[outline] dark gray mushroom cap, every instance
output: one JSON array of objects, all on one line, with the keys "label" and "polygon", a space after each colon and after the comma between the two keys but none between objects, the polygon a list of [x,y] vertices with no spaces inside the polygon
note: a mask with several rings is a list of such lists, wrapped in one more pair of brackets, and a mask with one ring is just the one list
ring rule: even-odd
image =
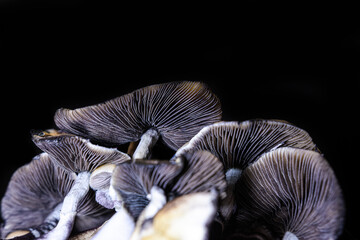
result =
[{"label": "dark gray mushroom cap", "polygon": [[[70,190],[76,177],[76,174],[70,174],[61,168],[55,166],[50,159],[48,154],[44,153],[33,158],[31,162],[21,167],[13,174],[1,203],[2,214],[5,224],[2,230],[2,237],[15,230],[23,230],[32,227],[36,227],[43,223],[46,218],[63,200],[66,195]],[[94,201],[94,192],[89,192],[84,199],[80,202],[78,210],[78,216],[75,225],[74,231],[82,231],[86,229],[93,228],[97,226],[103,222],[105,217],[109,217],[110,212],[106,209],[102,207]]]},{"label": "dark gray mushroom cap", "polygon": [[[130,214],[136,219],[150,201],[145,197],[149,194],[152,187],[156,186],[164,190],[166,194],[170,197],[187,194],[195,192],[207,192],[214,188],[218,190],[221,197],[225,197],[226,182],[222,164],[213,154],[205,151],[198,151],[191,153],[187,153],[182,156],[183,159],[175,159],[170,162],[166,161],[162,163],[154,164],[121,164],[117,166],[113,174],[112,181],[112,186],[120,195],[124,202],[125,207],[129,209]],[[144,162],[149,162],[149,159]]]},{"label": "dark gray mushroom cap", "polygon": [[142,211],[147,205],[149,202],[148,196],[153,186],[158,186],[163,189],[168,188],[172,182],[182,169],[181,165],[171,163],[167,161],[160,161],[148,160],[145,162],[138,161],[135,163],[124,163],[117,166],[113,172],[111,180],[111,186],[120,197],[131,216],[136,220]]},{"label": "dark gray mushroom cap", "polygon": [[187,151],[200,150],[205,150],[209,151],[219,158],[223,162],[225,170],[232,168],[244,169],[264,153],[279,147],[289,147],[300,148],[310,150],[317,150],[316,146],[307,132],[295,126],[284,121],[256,119],[242,122],[220,122],[205,127],[197,134],[185,145],[177,151],[176,155],[180,155]]},{"label": "dark gray mushroom cap", "polygon": [[170,190],[173,194],[178,195],[183,195],[196,192],[207,192],[212,189],[216,189],[219,193],[220,198],[226,198],[226,187],[227,187],[224,170],[222,164],[216,156],[209,152],[200,150],[198,151],[185,153],[181,156],[184,160],[185,165],[183,172],[179,176],[175,183]]},{"label": "dark gray mushroom cap", "polygon": [[70,134],[55,130],[49,130],[33,133],[33,141],[40,149],[49,154],[51,158],[56,164],[70,172],[77,172],[88,171],[90,172],[102,165],[108,163],[117,164],[128,160],[131,158],[126,154],[121,152],[114,148],[107,148],[92,144],[89,140]]},{"label": "dark gray mushroom cap", "polygon": [[221,117],[221,109],[219,100],[204,84],[197,82],[173,82],[148,86],[137,90],[133,92],[97,105],[90,106],[73,110],[65,109],[60,109],[56,112],[54,120],[57,126],[63,130],[87,138],[109,143],[122,144],[139,140],[144,132],[150,129],[155,129],[159,134],[164,142],[170,147],[175,150],[191,139],[202,127],[220,121]]},{"label": "dark gray mushroom cap", "polygon": [[272,234],[271,239],[282,238],[287,231],[301,239],[336,239],[341,234],[344,221],[344,203],[341,190],[333,171],[327,161],[317,152],[299,149],[287,148],[281,148],[265,154],[255,163],[246,169],[240,179],[237,185],[238,207],[237,219],[239,222],[241,230],[247,232],[252,225],[254,232],[269,232]]}]

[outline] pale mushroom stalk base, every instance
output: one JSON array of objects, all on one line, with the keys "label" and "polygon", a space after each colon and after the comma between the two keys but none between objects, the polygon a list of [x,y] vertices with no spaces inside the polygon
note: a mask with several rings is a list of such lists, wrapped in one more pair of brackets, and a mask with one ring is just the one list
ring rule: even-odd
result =
[{"label": "pale mushroom stalk base", "polygon": [[235,186],[236,183],[240,177],[242,172],[240,169],[234,168],[230,168],[232,169],[227,170],[225,175],[226,177],[227,186],[226,193],[226,198],[221,202],[221,206],[220,211],[222,216],[224,217],[225,221],[228,221],[231,217],[236,209],[233,207],[236,205],[235,200],[234,194]]},{"label": "pale mushroom stalk base", "polygon": [[288,231],[287,231],[284,236],[282,240],[298,240],[298,237],[294,234]]},{"label": "pale mushroom stalk base", "polygon": [[236,168],[232,168],[226,171],[226,182],[230,185],[235,185],[239,178],[240,178],[242,171],[240,169]]},{"label": "pale mushroom stalk base", "polygon": [[151,150],[157,141],[159,137],[159,134],[155,129],[151,128],[145,132],[141,137],[140,141],[133,155],[133,159],[146,159],[150,156]]},{"label": "pale mushroom stalk base", "polygon": [[164,191],[160,188],[156,186],[152,187],[151,192],[147,197],[150,201],[149,203],[142,212],[138,219],[135,229],[130,239],[131,240],[136,240],[141,239],[140,232],[144,222],[149,219],[154,217],[157,213],[166,203],[167,202],[166,197]]},{"label": "pale mushroom stalk base", "polygon": [[91,239],[92,240],[104,240],[102,239],[111,240],[115,240],[119,239],[119,236],[121,236],[120,240],[121,239],[125,240],[130,239],[131,235],[132,234],[135,227],[135,223],[134,220],[126,210],[124,207],[117,207],[116,212],[100,229]]},{"label": "pale mushroom stalk base", "polygon": [[56,207],[47,217],[42,224],[35,228],[33,228],[29,229],[32,235],[36,238],[37,238],[47,233],[56,227],[60,217],[60,213],[62,208],[63,203],[61,203],[56,206]]},{"label": "pale mushroom stalk base", "polygon": [[90,173],[88,172],[82,172],[78,174],[74,183],[70,190],[64,199],[60,214],[60,218],[58,223],[56,227],[47,234],[44,235],[41,239],[52,240],[56,239],[57,240],[63,240],[68,239],[73,227],[74,222],[77,212],[77,208],[79,203],[87,193],[89,189],[89,185]]}]

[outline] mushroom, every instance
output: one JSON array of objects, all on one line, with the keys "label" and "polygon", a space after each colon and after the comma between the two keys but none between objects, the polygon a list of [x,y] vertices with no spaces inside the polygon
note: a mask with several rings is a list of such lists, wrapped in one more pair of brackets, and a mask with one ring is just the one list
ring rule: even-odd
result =
[{"label": "mushroom", "polygon": [[114,169],[115,169],[116,165],[114,164],[108,163],[110,164],[105,164],[97,168],[91,173],[89,182],[90,186],[96,193],[96,201],[102,205],[103,206],[109,209],[114,209],[114,202],[111,198],[109,194],[110,183],[112,174]]},{"label": "mushroom", "polygon": [[131,240],[156,240],[166,240],[170,239],[177,240],[204,240],[209,238],[209,228],[217,212],[218,192],[213,190],[212,191],[191,193],[177,197],[169,202],[157,212],[155,216],[142,224],[139,234],[132,236]]},{"label": "mushroom", "polygon": [[259,160],[245,170],[237,185],[237,197],[238,209],[236,218],[238,222],[237,230],[243,234],[259,233],[271,239],[336,239],[341,234],[344,221],[344,202],[341,190],[335,175],[329,164],[322,155],[316,152],[307,150],[290,148],[280,148],[261,156]]},{"label": "mushroom", "polygon": [[221,162],[215,156],[208,152],[204,151],[198,151],[185,154],[177,159],[170,161],[158,161],[154,164],[150,164],[149,160],[143,161],[144,165],[138,162],[134,163],[127,163],[119,164],[114,170],[111,182],[111,189],[114,195],[123,200],[125,206],[136,221],[140,214],[149,203],[150,192],[152,187],[156,186],[164,190],[167,197],[170,198],[194,192],[201,192],[210,191],[213,187],[219,190],[221,198],[225,198],[225,192],[226,186],[225,177]]},{"label": "mushroom", "polygon": [[137,161],[124,163],[117,165],[114,171],[111,179],[110,194],[114,201],[118,200],[122,201],[125,207],[136,222],[143,209],[149,204],[150,192],[153,186],[157,186],[163,189],[169,188],[172,184],[175,178],[179,175],[183,168],[182,163],[180,162],[173,162],[157,160],[148,160],[144,161],[138,160]]},{"label": "mushroom", "polygon": [[131,159],[128,155],[121,152],[116,149],[107,148],[92,144],[90,141],[74,135],[51,129],[46,131],[38,132],[33,132],[33,141],[40,149],[49,154],[51,160],[58,166],[64,169],[70,173],[77,174],[74,184],[66,196],[61,209],[61,214],[59,222],[55,228],[45,236],[49,239],[53,238],[62,239],[66,239],[70,234],[72,229],[72,225],[77,213],[77,207],[79,203],[89,190],[89,182],[90,174],[93,170],[102,165],[108,163],[117,164]]},{"label": "mushroom", "polygon": [[221,117],[221,110],[220,101],[203,83],[197,82],[182,81],[184,82],[173,82],[153,85],[136,90],[130,93],[103,103],[73,110],[65,109],[59,109],[56,113],[54,119],[57,126],[64,131],[91,139],[108,143],[119,145],[140,140],[140,141],[133,155],[133,159],[144,159],[149,158],[152,146],[157,142],[160,136],[165,144],[172,149],[176,150],[189,140],[204,126],[220,121]]},{"label": "mushroom", "polygon": [[[2,216],[5,221],[5,224],[2,230],[2,238],[11,238],[16,236],[24,235],[22,239],[32,239],[37,238],[45,234],[54,228],[57,224],[60,218],[60,212],[64,200],[74,184],[76,175],[69,173],[61,168],[56,167],[50,159],[49,154],[43,153],[33,158],[31,162],[21,167],[14,172],[1,203],[2,212]],[[84,199],[80,201],[77,209],[78,213],[76,220],[74,232],[78,232],[98,226],[101,222],[110,217],[110,211],[102,207],[93,200],[94,196],[93,192],[90,192],[85,195]],[[17,235],[11,233],[17,231]]]},{"label": "mushroom", "polygon": [[235,184],[240,176],[242,171],[257,160],[261,154],[278,148],[287,146],[312,150],[317,150],[316,146],[307,132],[293,125],[283,121],[275,120],[268,120],[256,119],[242,122],[220,122],[205,127],[186,144],[176,152],[175,157],[183,154],[189,151],[198,150],[205,150],[209,151],[219,158],[223,164],[226,174],[226,178],[228,186],[227,193],[227,198],[221,202],[221,212],[226,221],[228,220],[234,212],[236,208],[235,200],[233,194]]}]

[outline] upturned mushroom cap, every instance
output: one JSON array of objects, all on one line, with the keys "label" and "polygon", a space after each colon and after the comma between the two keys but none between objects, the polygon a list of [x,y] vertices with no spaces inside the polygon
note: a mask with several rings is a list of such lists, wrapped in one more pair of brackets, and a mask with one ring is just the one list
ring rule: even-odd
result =
[{"label": "upturned mushroom cap", "polygon": [[168,188],[177,175],[181,172],[182,166],[176,163],[174,164],[167,161],[156,161],[152,160],[144,162],[138,161],[134,163],[127,163],[119,164],[114,171],[111,180],[111,187],[123,202],[131,216],[132,216],[136,221],[143,209],[147,206],[150,201],[148,197],[153,186],[158,186],[164,189]]},{"label": "upturned mushroom cap", "polygon": [[109,164],[105,164],[97,168],[91,173],[90,180],[90,187],[95,190],[108,189],[110,186],[111,177],[116,166],[116,165],[111,163]]},{"label": "upturned mushroom cap", "polygon": [[166,145],[175,150],[191,139],[202,127],[220,121],[221,117],[221,109],[219,100],[203,83],[183,81],[185,82],[173,82],[148,86],[137,90],[130,93],[103,103],[73,110],[65,109],[59,109],[56,113],[54,119],[57,126],[62,130],[87,138],[114,144],[122,144],[139,140],[144,132],[150,129],[154,129],[159,133]]},{"label": "upturned mushroom cap", "polygon": [[177,151],[176,155],[180,155],[187,151],[200,150],[205,150],[209,151],[219,158],[223,162],[225,170],[232,168],[244,169],[255,161],[264,153],[279,147],[289,147],[300,148],[308,150],[317,150],[316,146],[307,132],[295,126],[284,121],[255,119],[241,122],[220,122],[205,127],[186,144]]},{"label": "upturned mushroom cap", "polygon": [[116,166],[115,164],[105,164],[97,168],[91,173],[90,178],[89,184],[91,188],[95,191],[96,191],[96,201],[99,203],[103,206],[109,209],[113,209],[115,207],[114,202],[111,198],[109,194],[109,189],[111,184],[111,178],[114,170]]},{"label": "upturned mushroom cap", "polygon": [[179,176],[173,186],[169,190],[172,194],[179,195],[183,195],[196,192],[207,192],[216,189],[219,193],[220,198],[223,199],[226,197],[226,188],[227,186],[225,176],[224,169],[221,163],[217,157],[211,153],[207,151],[198,150],[200,151],[197,151],[185,153],[179,158],[184,158],[184,162],[185,164],[183,172]]},{"label": "upturned mushroom cap", "polygon": [[344,220],[344,203],[340,187],[332,169],[322,155],[317,152],[299,149],[287,148],[281,148],[265,154],[256,162],[245,170],[238,183],[237,200],[239,206],[237,216],[240,226],[238,227],[240,231],[249,232],[249,228],[255,232],[269,232],[272,234],[271,239],[283,238],[286,232],[290,235],[294,235],[299,239],[336,239],[342,231]]},{"label": "upturned mushroom cap", "polygon": [[[197,192],[207,192],[214,188],[218,190],[223,199],[226,195],[225,191],[226,187],[226,180],[221,162],[211,153],[204,151],[199,151],[191,153],[187,153],[177,159],[175,159],[170,162],[166,161],[162,163],[146,164],[129,164],[125,163],[117,166],[112,177],[112,187],[119,193],[130,213],[136,220],[141,212],[149,202],[149,199],[145,196],[149,195],[152,187],[156,186],[164,190],[168,197],[172,197]],[[146,163],[150,162],[147,159]]]},{"label": "upturned mushroom cap", "polygon": [[216,214],[217,208],[217,196],[216,191],[211,191],[209,192],[201,192],[184,195],[176,198],[166,204],[155,216],[152,221],[144,223],[139,235],[139,238],[131,238],[131,240],[136,240],[140,239],[145,240],[165,240],[169,239],[178,240],[203,240],[208,239],[209,229],[210,224],[213,220]]},{"label": "upturned mushroom cap", "polygon": [[89,140],[71,134],[51,129],[44,131],[34,132],[32,136],[33,141],[40,149],[49,154],[52,160],[59,166],[69,171],[78,173],[84,171],[92,171],[98,167],[107,163],[118,164],[128,160],[131,158],[126,154],[121,152],[114,148],[108,148],[92,144]]},{"label": "upturned mushroom cap", "polygon": [[[2,237],[15,230],[25,230],[31,227],[36,227],[43,223],[46,218],[61,203],[73,184],[75,178],[75,174],[70,174],[61,168],[54,166],[48,154],[43,153],[33,158],[30,163],[21,167],[13,174],[1,203],[2,215],[5,222],[5,226],[2,230]],[[102,207],[94,201],[94,193],[90,191],[81,202],[78,209],[79,215],[76,221],[74,231],[81,231],[98,226],[102,222],[109,217],[110,212],[106,209]]]}]

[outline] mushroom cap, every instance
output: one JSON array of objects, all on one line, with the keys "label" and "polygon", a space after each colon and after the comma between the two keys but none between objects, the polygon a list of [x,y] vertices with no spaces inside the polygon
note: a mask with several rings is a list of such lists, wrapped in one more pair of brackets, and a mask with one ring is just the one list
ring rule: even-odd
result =
[{"label": "mushroom cap", "polygon": [[290,148],[281,148],[265,154],[255,163],[246,169],[240,179],[237,185],[237,198],[238,208],[237,219],[240,225],[239,228],[245,232],[251,225],[254,232],[264,232],[269,231],[273,234],[272,238],[282,238],[286,232],[290,232],[295,235],[300,239],[336,239],[341,234],[344,221],[344,203],[340,187],[333,171],[328,163],[321,154],[312,151]]},{"label": "mushroom cap", "polygon": [[111,185],[112,187],[120,197],[131,216],[136,220],[142,211],[149,203],[148,195],[149,195],[153,186],[157,186],[163,189],[168,188],[172,182],[182,169],[182,166],[176,163],[174,164],[168,161],[160,161],[138,161],[134,163],[123,163],[116,166],[111,179]]},{"label": "mushroom cap", "polygon": [[271,120],[256,119],[240,122],[233,121],[229,122],[225,121],[213,124],[205,127],[186,144],[177,151],[176,155],[180,155],[187,151],[198,150],[205,150],[209,151],[219,158],[223,162],[225,170],[232,168],[238,168],[242,170],[255,161],[264,153],[279,147],[289,147],[300,148],[308,150],[317,150],[316,146],[307,132],[287,122],[279,120]]},{"label": "mushroom cap", "polygon": [[[195,192],[207,192],[214,188],[218,190],[221,197],[225,199],[226,183],[225,176],[221,162],[212,154],[206,151],[195,151],[197,152],[187,153],[177,159],[151,164],[136,164],[124,163],[117,166],[113,174],[112,180],[112,186],[119,194],[130,213],[136,220],[141,212],[149,202],[148,196],[152,187],[156,186],[164,190],[167,195],[172,196],[184,195]],[[145,160],[144,163],[150,162]]]},{"label": "mushroom cap", "polygon": [[65,109],[60,109],[55,113],[54,121],[59,128],[65,131],[87,138],[108,143],[122,144],[139,140],[144,132],[151,128],[156,129],[161,136],[166,145],[175,150],[191,139],[202,127],[220,121],[222,112],[219,99],[203,83],[184,81],[182,82],[172,82],[161,84],[153,85],[136,90],[130,93],[103,103],[73,110]]},{"label": "mushroom cap", "polygon": [[110,186],[111,177],[116,166],[115,164],[109,163],[110,164],[106,164],[102,165],[94,170],[91,174],[90,177],[90,187],[95,190],[106,189],[108,189]]},{"label": "mushroom cap", "polygon": [[84,171],[92,171],[98,167],[107,163],[118,164],[128,160],[131,158],[126,154],[121,152],[114,148],[108,148],[92,144],[89,140],[61,131],[51,129],[32,134],[32,140],[40,149],[49,154],[52,160],[59,166],[68,171],[78,173]]},{"label": "mushroom cap", "polygon": [[[56,167],[52,162],[48,154],[43,153],[33,158],[31,162],[21,167],[15,171],[11,178],[4,196],[1,202],[2,216],[5,222],[5,226],[2,230],[2,237],[15,230],[25,230],[31,227],[36,227],[43,223],[46,217],[62,202],[66,195],[70,190],[76,177],[74,173],[71,174],[61,168]],[[74,227],[75,231],[81,231],[87,228],[93,228],[100,224],[109,213],[109,211],[97,204],[94,200],[94,192],[90,191],[80,203],[78,209],[78,216]],[[89,218],[94,218],[92,222],[82,220],[89,220]]]},{"label": "mushroom cap", "polygon": [[183,195],[196,192],[205,192],[210,191],[215,188],[219,193],[220,198],[224,199],[226,196],[226,190],[227,186],[223,166],[217,157],[209,152],[200,150],[198,151],[184,153],[181,157],[184,158],[185,165],[183,172],[179,176],[173,186],[169,190],[172,194],[179,195]]},{"label": "mushroom cap", "polygon": [[213,220],[216,214],[217,208],[217,196],[216,191],[211,191],[209,192],[204,192],[192,193],[180,196],[167,203],[155,216],[152,221],[144,224],[143,228],[140,232],[141,239],[151,239],[163,240],[167,239],[182,240],[202,240],[208,238],[210,224]]}]

